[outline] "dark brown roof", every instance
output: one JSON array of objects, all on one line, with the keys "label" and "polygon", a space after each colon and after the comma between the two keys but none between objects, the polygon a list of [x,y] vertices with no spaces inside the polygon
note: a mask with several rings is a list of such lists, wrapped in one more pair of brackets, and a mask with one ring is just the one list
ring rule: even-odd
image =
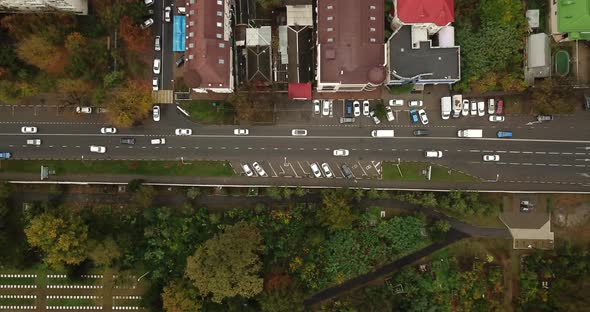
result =
[{"label": "dark brown roof", "polygon": [[364,84],[371,82],[376,85],[382,83],[386,76],[384,65],[385,61],[384,54],[384,0],[318,0],[318,19],[317,26],[319,50],[319,57],[318,61],[320,73],[319,82],[325,83]]},{"label": "dark brown roof", "polygon": [[[184,75],[185,81],[190,88],[229,88],[231,78],[231,51],[230,47],[229,36],[224,34],[225,30],[224,16],[228,8],[225,7],[226,1],[222,0],[220,6],[216,0],[210,0],[206,1],[197,1],[193,4],[187,4],[186,9],[187,13],[186,30],[187,41],[185,54],[187,61]],[[222,27],[217,27],[220,22]],[[192,32],[193,36],[189,36]]]}]

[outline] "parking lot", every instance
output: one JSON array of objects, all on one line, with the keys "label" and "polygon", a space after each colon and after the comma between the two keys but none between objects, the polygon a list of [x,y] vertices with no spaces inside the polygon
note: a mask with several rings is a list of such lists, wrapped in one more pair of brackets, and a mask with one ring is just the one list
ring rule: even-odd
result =
[{"label": "parking lot", "polygon": [[[321,168],[322,164],[327,164],[335,179],[346,179],[345,175],[341,166],[344,164],[352,171],[353,179],[357,180],[364,179],[381,179],[382,167],[381,161],[371,161],[367,160],[357,161],[351,160],[349,161],[315,161],[322,172],[322,178],[326,179],[326,175]],[[302,161],[285,159],[282,161],[259,161],[258,163],[262,168],[268,177],[273,178],[315,178],[311,168],[312,161]],[[242,162],[234,161],[231,164],[237,174],[246,175],[243,166],[246,163],[253,172],[253,178],[260,177],[260,175],[252,166],[253,162]]]}]

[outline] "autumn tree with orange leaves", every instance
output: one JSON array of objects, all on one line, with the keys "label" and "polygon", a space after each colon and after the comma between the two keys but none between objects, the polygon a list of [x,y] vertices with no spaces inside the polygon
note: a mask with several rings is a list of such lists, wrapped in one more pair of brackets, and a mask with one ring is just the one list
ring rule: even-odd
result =
[{"label": "autumn tree with orange leaves", "polygon": [[118,127],[129,127],[148,117],[152,104],[151,90],[148,85],[143,84],[136,82],[130,81],[124,86],[114,91],[106,100],[106,105],[110,111],[109,118],[112,124]]},{"label": "autumn tree with orange leaves", "polygon": [[126,48],[131,51],[138,52],[142,52],[147,50],[151,48],[152,35],[151,31],[142,30],[139,25],[134,24],[130,17],[124,15],[121,19],[119,26],[119,31],[121,38],[125,44]]}]

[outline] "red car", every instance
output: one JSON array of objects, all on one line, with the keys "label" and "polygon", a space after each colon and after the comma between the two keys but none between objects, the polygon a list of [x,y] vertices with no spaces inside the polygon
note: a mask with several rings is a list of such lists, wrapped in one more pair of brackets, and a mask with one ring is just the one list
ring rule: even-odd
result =
[{"label": "red car", "polygon": [[496,113],[498,115],[504,114],[503,113],[503,100],[498,100],[497,104]]}]

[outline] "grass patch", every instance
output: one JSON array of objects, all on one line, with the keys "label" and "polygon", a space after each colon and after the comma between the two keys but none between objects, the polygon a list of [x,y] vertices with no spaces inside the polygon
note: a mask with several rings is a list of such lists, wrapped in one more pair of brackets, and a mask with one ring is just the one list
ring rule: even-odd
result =
[{"label": "grass patch", "polygon": [[180,107],[187,111],[190,115],[190,119],[195,122],[207,124],[233,124],[234,109],[229,103],[221,101],[197,100],[192,100],[188,101],[185,101],[180,104]]},{"label": "grass patch", "polygon": [[183,163],[175,161],[80,161],[76,160],[56,161],[16,160],[5,161],[0,163],[0,172],[31,173],[39,174],[41,165],[48,166],[51,170],[55,171],[55,176],[59,176],[73,174],[132,174],[160,176],[230,176],[234,175],[233,171],[228,163],[224,161],[192,161]]},{"label": "grass patch", "polygon": [[11,278],[4,277],[0,278],[0,284],[3,285],[33,285],[37,284],[36,278]]},{"label": "grass patch", "polygon": [[[399,166],[399,171],[398,168],[397,163],[387,162],[383,162],[383,179],[386,180],[415,181],[427,181],[426,177],[422,173],[423,170],[427,170],[430,163],[422,162],[402,162]],[[438,182],[477,182],[480,180],[452,169],[448,169],[437,165],[432,164],[431,181]]]},{"label": "grass patch", "polygon": [[36,299],[30,298],[0,298],[0,306],[34,306],[35,304]]},{"label": "grass patch", "polygon": [[414,85],[412,84],[402,84],[404,85],[399,85],[389,86],[388,89],[390,94],[398,95],[401,94],[409,94],[413,89]]},{"label": "grass patch", "polygon": [[75,298],[77,299],[71,298],[68,299],[64,298],[52,298],[46,300],[48,306],[95,306],[100,304],[95,301],[98,299],[81,299]]},{"label": "grass patch", "polygon": [[528,114],[530,113],[530,109],[526,104],[524,100],[521,96],[505,96],[504,99],[504,106],[505,114]]},{"label": "grass patch", "polygon": [[131,307],[141,306],[142,300],[140,299],[113,299],[113,306],[133,306]]}]

